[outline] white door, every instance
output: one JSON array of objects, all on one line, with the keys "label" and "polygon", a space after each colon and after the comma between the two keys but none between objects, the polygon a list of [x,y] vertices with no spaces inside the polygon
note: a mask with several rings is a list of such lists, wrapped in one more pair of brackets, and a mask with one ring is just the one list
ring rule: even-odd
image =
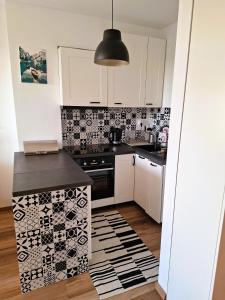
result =
[{"label": "white door", "polygon": [[61,93],[63,100],[63,105],[80,106],[107,106],[107,68],[94,64],[94,51],[90,50],[83,50],[70,48],[66,48],[60,47],[59,49],[60,69],[61,89]]},{"label": "white door", "polygon": [[127,47],[129,53],[130,61],[129,65],[122,66],[118,67],[109,67],[108,71],[109,77],[109,106],[114,106],[136,107],[140,106],[141,100],[143,101],[145,84],[145,71],[146,67],[147,47],[148,38],[144,36],[139,36],[128,34],[122,34],[122,38],[124,42]]},{"label": "white door", "polygon": [[162,103],[163,90],[164,76],[165,58],[166,48],[166,40],[162,39],[149,37],[148,44],[147,58],[146,77],[146,82],[144,100],[144,105],[152,107],[161,107]]},{"label": "white door", "polygon": [[146,209],[146,213],[156,221],[161,224],[162,207],[163,189],[163,179],[164,167],[156,164],[149,161],[147,166],[148,170],[148,180],[147,189],[148,199]]},{"label": "white door", "polygon": [[135,164],[135,179],[134,198],[135,202],[138,204],[145,210],[147,209],[148,193],[147,185],[148,183],[148,171],[147,167],[149,162],[149,160],[139,155],[136,155]]},{"label": "white door", "polygon": [[129,201],[132,201],[134,198],[134,157],[136,157],[132,154],[127,154],[125,155],[119,155],[115,156],[115,203],[121,203]]}]

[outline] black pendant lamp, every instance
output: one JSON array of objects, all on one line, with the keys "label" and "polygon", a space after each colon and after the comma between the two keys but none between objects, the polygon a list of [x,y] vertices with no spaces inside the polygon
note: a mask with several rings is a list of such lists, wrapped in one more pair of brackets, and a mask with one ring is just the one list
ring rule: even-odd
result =
[{"label": "black pendant lamp", "polygon": [[101,65],[110,66],[118,66],[125,65],[129,64],[129,54],[127,49],[121,38],[121,32],[118,30],[113,28],[113,0],[112,1],[112,29],[106,29],[104,32],[103,39],[98,46],[95,52],[94,62],[97,64]]}]

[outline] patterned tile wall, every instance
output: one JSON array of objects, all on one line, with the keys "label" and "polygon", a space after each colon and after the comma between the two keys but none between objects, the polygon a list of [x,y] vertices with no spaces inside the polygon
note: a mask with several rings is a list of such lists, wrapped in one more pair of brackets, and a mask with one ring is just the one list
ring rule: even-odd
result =
[{"label": "patterned tile wall", "polygon": [[17,247],[17,254],[19,266],[19,273],[22,293],[26,293],[30,291],[62,280],[84,272],[88,271],[88,210],[89,188],[86,186],[73,189],[68,189],[23,196],[13,198],[13,208]]},{"label": "patterned tile wall", "polygon": [[61,112],[63,146],[99,144],[109,144],[108,137],[111,126],[120,127],[123,131],[122,141],[124,142],[130,139],[144,139],[146,135],[145,130],[138,130],[137,125],[138,121],[150,124],[155,132],[161,132],[166,129],[168,132],[170,115],[170,108],[86,108],[62,107]]}]

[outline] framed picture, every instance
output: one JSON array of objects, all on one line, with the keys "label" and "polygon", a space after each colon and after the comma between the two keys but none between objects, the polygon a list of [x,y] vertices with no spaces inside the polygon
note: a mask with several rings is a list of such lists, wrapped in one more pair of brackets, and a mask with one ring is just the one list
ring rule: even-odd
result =
[{"label": "framed picture", "polygon": [[39,50],[34,50],[22,48],[20,45],[19,50],[20,66],[21,82],[26,83],[28,83],[47,84],[47,65],[46,50],[41,49]]}]

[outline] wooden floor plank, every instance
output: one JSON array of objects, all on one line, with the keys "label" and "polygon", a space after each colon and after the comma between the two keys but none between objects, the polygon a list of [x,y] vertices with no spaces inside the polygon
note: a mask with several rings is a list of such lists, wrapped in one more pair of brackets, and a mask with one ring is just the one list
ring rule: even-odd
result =
[{"label": "wooden floor plank", "polygon": [[[83,274],[44,288],[36,290],[25,295],[21,295],[19,286],[18,267],[16,255],[16,244],[12,210],[11,208],[4,210],[0,210],[0,280],[1,284],[0,289],[0,299],[5,300],[42,300],[46,299],[51,300],[98,300],[99,298],[90,278],[89,273]],[[129,203],[115,207],[110,207],[95,210],[94,212],[99,212],[117,210],[127,221],[140,237],[149,249],[159,258],[161,233],[161,226],[159,225],[145,214],[143,210],[134,203]],[[113,297],[107,299],[111,300],[160,300],[159,296],[154,290],[154,284],[148,284],[143,286]]]}]

